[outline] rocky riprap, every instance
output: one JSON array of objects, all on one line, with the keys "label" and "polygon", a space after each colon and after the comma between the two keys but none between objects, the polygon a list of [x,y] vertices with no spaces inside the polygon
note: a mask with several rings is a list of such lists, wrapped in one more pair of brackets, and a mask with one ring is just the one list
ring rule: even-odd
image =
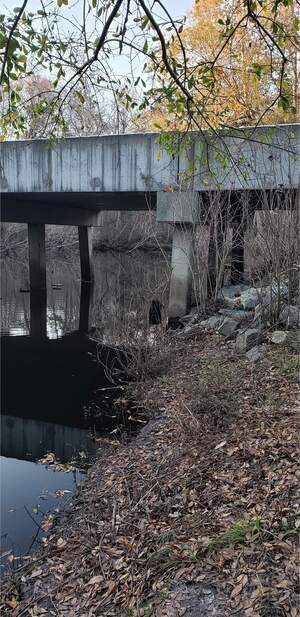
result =
[{"label": "rocky riprap", "polygon": [[[249,361],[255,362],[263,356],[266,348],[266,342],[278,345],[283,345],[300,352],[300,308],[294,304],[288,304],[288,286],[284,283],[278,284],[272,283],[268,285],[257,287],[251,287],[244,284],[225,286],[218,293],[218,302],[223,304],[216,314],[203,319],[194,306],[191,312],[179,320],[184,327],[176,332],[176,336],[183,337],[195,334],[199,331],[199,327],[212,332],[216,332],[230,340],[235,339],[235,347],[237,352],[244,353]],[[281,308],[275,330],[271,325],[271,318],[277,307],[280,299]]]}]

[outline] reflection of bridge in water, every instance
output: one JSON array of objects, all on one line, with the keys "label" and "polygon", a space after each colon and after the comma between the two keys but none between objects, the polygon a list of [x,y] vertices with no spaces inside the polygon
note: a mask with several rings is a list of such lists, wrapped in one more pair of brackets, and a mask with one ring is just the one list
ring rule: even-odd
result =
[{"label": "reflection of bridge in water", "polygon": [[[92,299],[93,289],[91,285],[82,283],[81,290],[79,330],[55,339],[47,338],[47,300],[45,291],[30,291],[30,335],[12,336],[1,336],[1,364],[2,454],[10,457],[33,460],[40,457],[48,451],[54,451],[61,461],[70,460],[72,452],[88,448],[87,429],[95,427],[97,431],[108,432],[114,427],[114,421],[111,417],[111,400],[116,394],[116,390],[111,388],[110,371],[120,363],[120,352],[110,347],[99,344],[88,335],[90,310]],[[101,397],[94,393],[102,388],[108,388]]]},{"label": "reflection of bridge in water", "polygon": [[2,412],[6,414],[34,419],[41,419],[73,426],[84,427],[86,424],[82,410],[88,407],[93,390],[112,386],[109,373],[119,362],[120,356],[118,351],[106,346],[99,345],[83,332],[77,331],[57,339],[49,339],[45,337],[31,336],[3,336],[1,340],[2,366]]},{"label": "reflection of bridge in water", "polygon": [[[30,336],[33,337],[44,338],[47,334],[47,294],[46,290],[36,290],[30,289]],[[80,296],[79,325],[78,332],[83,334],[86,333],[90,330],[90,317],[92,308],[94,287],[89,283],[82,282],[81,285]]]},{"label": "reflection of bridge in water", "polygon": [[[76,451],[91,449],[92,445],[87,433],[95,430],[106,433],[114,428],[116,421],[111,414],[112,401],[116,396],[117,390],[113,388],[109,376],[109,370],[118,364],[120,356],[117,351],[105,346],[99,346],[84,333],[77,331],[57,339],[34,336],[2,336],[1,341],[1,379],[2,383],[1,396],[2,417],[1,422],[1,452],[3,456],[31,460],[39,458],[49,451],[54,452],[61,461],[68,461]],[[103,388],[109,388],[101,393],[97,394]]]}]

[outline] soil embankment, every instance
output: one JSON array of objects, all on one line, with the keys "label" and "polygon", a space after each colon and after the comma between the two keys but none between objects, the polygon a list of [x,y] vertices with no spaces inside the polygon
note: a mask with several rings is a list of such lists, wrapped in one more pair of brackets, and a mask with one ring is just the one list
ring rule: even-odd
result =
[{"label": "soil embankment", "polygon": [[233,615],[254,617],[297,616],[296,597],[298,578],[296,554],[299,505],[297,482],[300,473],[297,446],[297,392],[298,362],[295,354],[269,349],[264,357],[255,364],[238,355],[230,342],[200,330],[198,335],[180,341],[173,338],[168,363],[163,375],[128,387],[128,394],[149,410],[150,420],[135,439],[126,444],[101,442],[98,459],[73,502],[73,508],[52,532],[41,555],[6,581],[2,587],[1,615],[15,617],[41,615],[92,616],[197,617],[202,616],[229,617]]}]

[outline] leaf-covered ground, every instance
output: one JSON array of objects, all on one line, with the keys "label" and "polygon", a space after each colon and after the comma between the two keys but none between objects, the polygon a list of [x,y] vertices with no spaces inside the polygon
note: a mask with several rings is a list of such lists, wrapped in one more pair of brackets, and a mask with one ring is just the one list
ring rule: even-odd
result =
[{"label": "leaf-covered ground", "polygon": [[299,474],[297,419],[298,362],[296,356],[271,348],[262,360],[253,365],[237,355],[231,344],[200,331],[198,336],[181,342],[173,340],[168,369],[163,376],[130,387],[128,394],[149,410],[152,419],[130,444],[107,444],[99,449],[99,457],[74,501],[74,508],[53,531],[42,554],[14,575],[8,576],[2,587],[1,615],[15,617],[41,615],[77,616],[172,617],[228,616],[263,617],[297,616],[299,497],[297,493]]}]

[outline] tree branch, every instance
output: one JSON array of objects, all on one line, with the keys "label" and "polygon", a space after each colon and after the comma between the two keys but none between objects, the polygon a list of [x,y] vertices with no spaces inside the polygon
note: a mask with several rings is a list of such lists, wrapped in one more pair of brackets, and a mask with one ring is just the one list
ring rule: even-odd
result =
[{"label": "tree branch", "polygon": [[4,53],[4,57],[2,66],[1,71],[0,80],[0,84],[2,84],[6,67],[9,49],[12,37],[16,29],[28,2],[28,0],[24,0],[22,6],[21,6],[19,11],[17,14],[9,33]]}]

